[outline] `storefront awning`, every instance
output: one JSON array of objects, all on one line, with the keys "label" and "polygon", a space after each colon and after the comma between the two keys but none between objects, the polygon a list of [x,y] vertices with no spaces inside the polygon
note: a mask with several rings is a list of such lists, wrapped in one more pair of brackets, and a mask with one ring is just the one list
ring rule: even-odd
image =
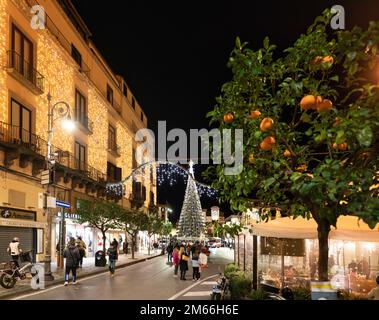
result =
[{"label": "storefront awning", "polygon": [[[314,219],[309,220],[299,217],[295,219],[287,217],[283,218],[278,218],[265,223],[264,221],[253,226],[253,234],[259,236],[282,238],[301,239],[317,239],[317,225]],[[379,225],[378,223],[374,229],[370,229],[368,225],[356,217],[350,216],[340,216],[337,221],[337,228],[332,227],[329,237],[331,239],[351,241],[379,242]]]}]

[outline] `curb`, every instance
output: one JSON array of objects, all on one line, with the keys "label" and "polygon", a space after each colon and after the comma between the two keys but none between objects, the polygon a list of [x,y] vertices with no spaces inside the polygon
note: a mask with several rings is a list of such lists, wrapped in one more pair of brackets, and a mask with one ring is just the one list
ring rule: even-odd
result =
[{"label": "curb", "polygon": [[[37,291],[31,288],[27,287],[29,288],[20,289],[19,291],[6,293],[2,295],[0,293],[0,300],[4,300],[16,297],[20,295],[29,293]],[[120,269],[153,259],[158,257],[163,256],[163,254],[159,254],[157,255],[145,258],[142,258],[138,260],[129,262],[116,266],[116,270]],[[98,274],[105,273],[109,270],[105,267],[98,270],[93,271],[82,275],[81,279],[84,279],[90,276],[96,275]],[[59,284],[63,284],[65,280],[61,279],[55,279],[57,280],[49,281],[45,284],[45,288],[55,286]]]}]

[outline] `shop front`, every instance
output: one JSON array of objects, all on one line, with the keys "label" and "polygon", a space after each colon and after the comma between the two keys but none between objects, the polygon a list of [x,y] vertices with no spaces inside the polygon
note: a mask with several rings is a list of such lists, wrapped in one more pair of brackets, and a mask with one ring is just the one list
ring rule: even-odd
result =
[{"label": "shop front", "polygon": [[0,207],[0,262],[6,262],[10,260],[7,250],[8,247],[13,238],[17,237],[20,241],[20,248],[24,251],[32,250],[32,254],[35,261],[42,261],[44,250],[44,230],[46,226],[46,223],[36,221],[37,213],[34,211],[30,211],[7,207]]},{"label": "shop front", "polygon": [[[111,241],[112,243],[115,239],[118,243],[118,246],[120,250],[122,250],[124,242],[128,239],[126,234],[124,231],[118,230],[111,230],[106,232],[105,247],[106,249],[109,248]],[[95,244],[96,250],[94,251],[103,250],[103,237],[102,233],[98,230],[96,232],[96,246]]]},{"label": "shop front", "polygon": [[[312,220],[307,220],[300,218],[294,220],[290,218],[281,218],[253,226],[253,235],[249,238],[251,242],[256,236],[257,246],[257,270],[251,270],[257,273],[258,283],[279,287],[310,287],[310,282],[318,280],[318,253],[317,224]],[[329,260],[328,264],[329,278],[332,288],[346,290],[363,296],[376,286],[375,278],[379,273],[379,225],[373,230],[355,217],[347,217],[343,216],[337,222],[337,229],[331,230],[329,238]]]},{"label": "shop front", "polygon": [[67,244],[70,238],[75,238],[76,241],[80,236],[85,243],[87,248],[86,251],[86,257],[90,257],[94,256],[95,248],[96,248],[95,244],[94,239],[96,235],[96,229],[89,227],[86,223],[82,224],[77,223],[78,216],[73,213],[64,212],[64,226],[62,229],[62,212],[58,212],[54,222],[53,235],[52,239],[55,239],[54,248],[55,256],[55,260],[58,254],[57,252],[58,246],[63,231],[65,235],[63,243]]}]

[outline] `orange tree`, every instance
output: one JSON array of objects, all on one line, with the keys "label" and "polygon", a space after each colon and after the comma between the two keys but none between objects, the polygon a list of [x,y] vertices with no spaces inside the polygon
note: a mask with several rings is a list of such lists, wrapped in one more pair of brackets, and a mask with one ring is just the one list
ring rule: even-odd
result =
[{"label": "orange tree", "polygon": [[244,129],[244,169],[239,175],[229,176],[224,173],[225,165],[213,165],[204,175],[213,180],[213,186],[218,189],[223,200],[230,202],[232,209],[241,212],[250,207],[253,199],[258,199],[263,205],[280,207],[283,213],[293,216],[313,217],[318,226],[319,254],[319,280],[328,280],[328,234],[340,215],[356,215],[373,228],[379,219],[379,203],[377,190],[375,186],[378,182],[379,132],[379,69],[377,52],[379,39],[379,22],[371,22],[367,29],[355,28],[348,30],[333,31],[328,28],[332,14],[327,9],[292,46],[286,49],[280,57],[274,57],[275,45],[270,45],[268,37],[263,42],[263,49],[251,50],[246,43],[242,44],[238,38],[228,64],[233,74],[232,80],[222,86],[222,95],[216,99],[217,105],[208,115],[213,123],[219,123],[220,128]]}]

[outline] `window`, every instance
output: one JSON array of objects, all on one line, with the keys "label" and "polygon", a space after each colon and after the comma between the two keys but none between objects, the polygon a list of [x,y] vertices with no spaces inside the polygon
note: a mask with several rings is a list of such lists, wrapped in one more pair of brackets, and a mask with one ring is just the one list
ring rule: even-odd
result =
[{"label": "window", "polygon": [[108,135],[108,148],[113,151],[117,151],[116,140],[116,131],[114,127],[110,125],[109,124]]},{"label": "window", "polygon": [[86,147],[78,142],[75,142],[75,147],[76,169],[83,171],[86,171],[86,166],[87,168],[86,161]]},{"label": "window", "polygon": [[107,87],[107,98],[108,102],[110,102],[113,106],[113,90],[108,84]]},{"label": "window", "polygon": [[33,74],[33,43],[14,25],[12,25],[12,36],[11,43],[12,41],[11,49],[12,47],[11,54],[11,60],[12,66],[26,78],[30,81],[34,83]]},{"label": "window", "polygon": [[87,115],[87,111],[86,98],[77,90],[76,89],[75,100],[75,119],[84,126],[86,127],[88,126]]},{"label": "window", "polygon": [[143,123],[144,119],[144,115],[141,111],[141,120]]},{"label": "window", "polygon": [[135,100],[133,96],[132,101],[132,107],[135,111]]},{"label": "window", "polygon": [[118,182],[122,180],[122,168],[120,168],[116,166],[109,162],[107,162],[107,181],[114,182]]},{"label": "window", "polygon": [[123,84],[123,95],[126,97],[128,97],[128,89],[126,85],[127,84]]},{"label": "window", "polygon": [[11,101],[11,113],[12,135],[13,139],[16,139],[25,143],[30,143],[31,139],[31,111],[13,99]]},{"label": "window", "polygon": [[80,53],[74,45],[72,43],[71,48],[71,54],[72,58],[76,61],[79,66],[82,67],[82,57]]}]

